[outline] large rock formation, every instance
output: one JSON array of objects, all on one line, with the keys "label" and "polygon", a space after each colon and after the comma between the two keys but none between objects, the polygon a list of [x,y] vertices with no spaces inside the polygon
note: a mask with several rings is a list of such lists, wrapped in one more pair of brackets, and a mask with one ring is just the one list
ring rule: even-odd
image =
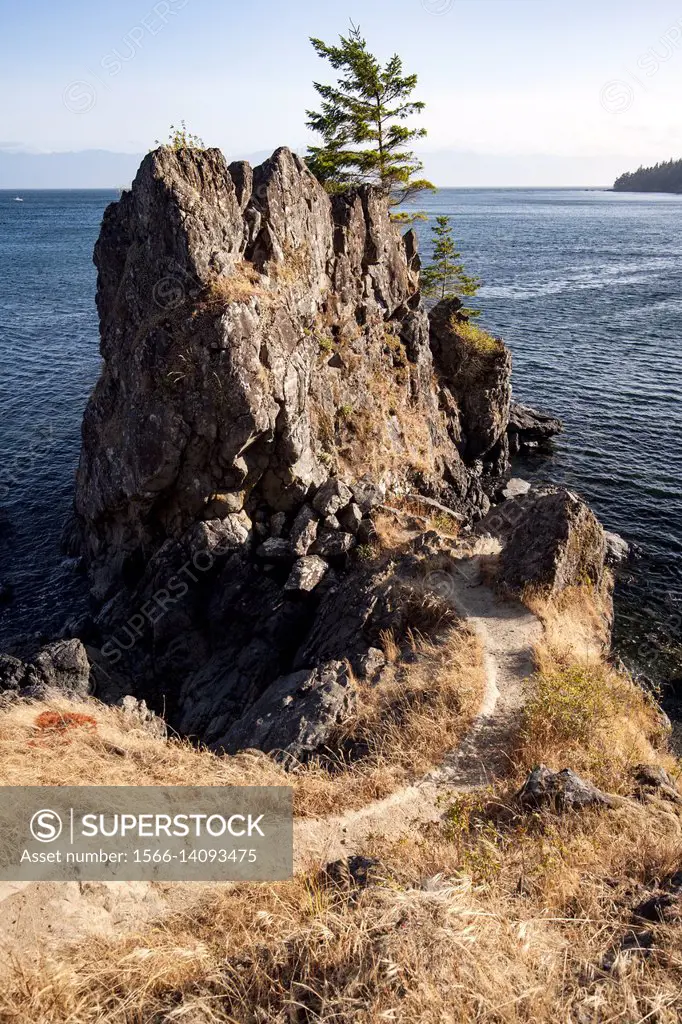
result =
[{"label": "large rock formation", "polygon": [[[504,474],[508,461],[508,454],[506,430],[509,422],[511,401],[511,353],[500,340],[491,337],[480,331],[466,332],[467,323],[457,320],[462,301],[455,298],[439,302],[430,313],[432,352],[439,379],[441,400],[449,413],[448,421],[459,449],[469,465],[478,459],[499,474]],[[472,333],[475,340],[468,338],[466,333]],[[478,334],[483,341],[476,340]]]},{"label": "large rock formation", "polygon": [[[255,170],[245,163],[227,165],[219,151],[161,148],[145,157],[131,189],[107,209],[95,252],[103,370],[85,414],[73,520],[65,533],[68,550],[84,555],[99,613],[88,640],[103,653],[95,658],[99,694],[113,700],[131,692],[167,714],[174,727],[232,747],[248,740],[246,725],[232,728],[255,704],[252,732],[273,737],[260,709],[289,708],[305,671],[318,681],[331,679],[339,659],[361,662],[376,636],[371,620],[379,600],[377,587],[348,557],[372,532],[368,517],[385,494],[409,491],[437,499],[465,517],[482,515],[507,465],[510,357],[503,345],[475,360],[454,331],[451,305],[436,306],[430,321],[421,303],[415,235],[400,236],[381,197],[367,187],[332,199],[296,156],[282,148]],[[324,732],[277,723],[291,753]],[[326,685],[306,686],[306,706],[333,707]],[[346,613],[355,633],[329,629],[329,611],[336,626]]]},{"label": "large rock formation", "polygon": [[600,588],[604,579],[607,548],[605,531],[590,508],[579,496],[564,488],[545,488],[508,501],[500,509],[498,531],[505,541],[499,560],[498,582],[511,590],[520,591],[526,586],[536,587],[555,596],[570,585],[590,584]]},{"label": "large rock formation", "polygon": [[227,166],[220,152],[161,148],[145,157],[131,190],[107,209],[95,253],[104,369],[86,412],[75,502],[96,593],[103,598],[139,558],[146,559],[168,537],[180,537],[196,520],[219,518],[242,509],[290,512],[335,473],[349,481],[369,473],[376,483],[393,490],[416,478],[429,491],[465,503],[470,483],[433,385],[428,320],[420,302],[414,238],[403,240],[388,218],[383,200],[367,188],[332,200],[296,156],[282,148],[254,172],[245,164]]}]

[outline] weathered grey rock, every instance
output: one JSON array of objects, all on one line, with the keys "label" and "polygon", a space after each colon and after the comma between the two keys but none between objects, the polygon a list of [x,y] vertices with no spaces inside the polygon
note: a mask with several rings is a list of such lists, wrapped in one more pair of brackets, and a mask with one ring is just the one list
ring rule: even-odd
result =
[{"label": "weathered grey rock", "polygon": [[[293,661],[293,668],[304,668],[315,662],[325,662],[333,660],[347,660],[358,677],[363,674],[362,663],[370,647],[379,647],[383,634],[392,629],[396,635],[402,635],[402,592],[394,577],[394,567],[370,565],[360,564],[349,573],[342,575],[334,585],[326,589],[309,632],[302,641]],[[327,577],[321,589],[327,586]]]},{"label": "weathered grey rock", "polygon": [[[99,610],[93,630],[100,650],[93,655],[97,694],[113,701],[130,692],[167,716],[171,727],[210,743],[221,739],[281,677],[349,658],[355,669],[369,647],[375,647],[392,605],[380,579],[370,583],[346,556],[355,544],[371,541],[373,527],[368,515],[389,491],[416,491],[464,516],[481,515],[493,490],[488,477],[506,465],[505,408],[509,359],[503,347],[474,368],[463,358],[458,365],[436,344],[443,365],[435,377],[428,318],[421,302],[415,235],[402,239],[382,197],[368,186],[331,198],[294,153],[281,148],[259,167],[226,163],[219,151],[161,148],[145,157],[131,189],[106,210],[95,254],[103,371],[86,409],[73,517],[64,535],[73,555],[83,555]],[[310,600],[294,600],[289,585],[308,586],[320,569],[317,561],[284,576],[296,559],[329,557],[338,572],[325,572]]]},{"label": "weathered grey rock", "polygon": [[355,706],[356,695],[343,662],[330,662],[318,669],[298,671],[276,680],[246,714],[229,729],[225,735],[214,742],[214,747],[232,753],[251,746],[267,752],[279,751],[299,760],[323,750],[332,740],[339,726],[349,718]]},{"label": "weathered grey rock", "polygon": [[[94,594],[102,600],[117,587],[129,560],[149,556],[166,538],[178,539],[198,518],[222,509],[226,495],[237,495],[248,511],[264,502],[274,512],[294,510],[330,477],[329,464],[320,458],[328,446],[328,431],[343,432],[346,426],[335,422],[338,405],[349,404],[364,415],[376,415],[375,380],[392,388],[394,407],[409,410],[411,421],[429,423],[427,460],[434,466],[428,485],[466,495],[466,477],[434,390],[427,317],[419,301],[418,261],[410,257],[381,197],[367,187],[331,199],[298,157],[283,147],[253,172],[245,163],[227,166],[219,151],[161,148],[145,156],[131,189],[106,210],[95,254],[103,372],[86,411],[76,491],[73,546],[85,550]],[[378,417],[374,447],[383,452],[391,483],[414,474],[406,435]],[[332,327],[362,364],[358,370],[339,370],[320,363],[320,337]],[[411,370],[398,376],[387,363],[385,342],[388,327],[407,347]],[[334,513],[351,499],[343,489],[323,512]]]},{"label": "weathered grey rock", "polygon": [[90,665],[85,648],[79,640],[60,640],[46,646],[38,653],[28,667],[25,685],[34,688],[57,689],[81,698],[90,694]]},{"label": "weathered grey rock", "polygon": [[344,482],[336,478],[330,478],[318,491],[314,497],[312,503],[314,509],[323,516],[334,515],[351,502],[353,496],[351,491]]},{"label": "weathered grey rock", "polygon": [[618,565],[627,561],[630,555],[630,545],[619,534],[609,531],[605,531],[605,535],[607,550],[606,557],[609,564],[614,565]]},{"label": "weathered grey rock", "polygon": [[341,531],[333,531],[329,532],[321,532],[315,542],[310,549],[313,554],[326,558],[341,558],[349,553],[356,544],[356,539],[352,534]]},{"label": "weathered grey rock", "polygon": [[329,568],[328,563],[316,555],[300,557],[295,563],[284,586],[285,591],[294,591],[311,592],[323,579]]},{"label": "weathered grey rock", "polygon": [[660,766],[654,765],[638,764],[631,770],[636,783],[635,795],[643,800],[651,796],[657,796],[675,804],[682,804],[682,797],[674,782],[667,772]]},{"label": "weathered grey rock", "polygon": [[276,562],[288,562],[294,560],[295,555],[288,540],[277,537],[271,537],[267,539],[257,548],[256,553],[258,557],[264,560]]},{"label": "weathered grey rock", "polygon": [[511,478],[502,490],[502,498],[507,499],[520,497],[528,493],[531,488],[530,482],[520,478]]},{"label": "weathered grey rock", "polygon": [[245,512],[235,514],[229,514],[223,518],[199,522],[190,527],[185,536],[184,541],[192,558],[205,552],[213,556],[223,555],[233,550],[237,550],[249,542],[251,534],[251,522]]},{"label": "weathered grey rock", "polygon": [[341,527],[347,532],[357,536],[363,516],[362,512],[359,507],[355,502],[351,502],[347,507],[339,512],[338,519]]},{"label": "weathered grey rock", "polygon": [[247,496],[246,491],[227,491],[213,495],[208,501],[203,514],[204,520],[222,519],[229,515],[238,513],[242,511]]},{"label": "weathered grey rock", "polygon": [[499,512],[505,542],[499,561],[498,581],[513,590],[520,591],[527,585],[536,585],[555,595],[570,585],[590,582],[599,585],[603,580],[606,551],[606,542],[603,529],[593,513],[578,496],[565,489],[549,489],[545,491],[533,491],[522,497],[504,503]]},{"label": "weathered grey rock", "polygon": [[125,695],[118,701],[118,705],[125,717],[141,727],[152,735],[159,736],[166,736],[167,732],[166,723],[147,707],[145,700],[139,700],[131,695]]},{"label": "weathered grey rock", "polygon": [[286,513],[280,512],[273,515],[270,520],[270,532],[271,536],[277,538],[282,536],[286,523]]},{"label": "weathered grey rock", "polygon": [[561,420],[546,413],[518,403],[512,403],[509,415],[508,430],[510,453],[516,454],[526,451],[549,448],[551,439],[563,431],[563,424]]},{"label": "weathered grey rock", "polygon": [[517,794],[516,799],[524,809],[548,809],[559,813],[572,810],[580,810],[590,807],[614,807],[616,802],[610,796],[584,780],[570,769],[564,769],[558,772],[553,772],[544,765],[539,765],[530,772],[522,788]]},{"label": "weathered grey rock", "polygon": [[19,659],[7,654],[0,654],[0,691],[11,690],[17,691],[22,688],[25,682],[27,668],[25,664]]},{"label": "weathered grey rock", "polygon": [[386,487],[365,477],[358,481],[351,484],[351,489],[354,500],[361,512],[365,515],[369,513],[384,501],[386,494]]},{"label": "weathered grey rock", "polygon": [[362,676],[372,681],[376,679],[381,670],[386,664],[386,658],[384,653],[380,648],[374,647],[370,647],[364,655],[359,660],[359,666]]},{"label": "weathered grey rock", "polygon": [[304,504],[296,515],[289,534],[289,540],[295,554],[301,556],[306,555],[316,538],[318,530],[318,515],[309,505]]},{"label": "weathered grey rock", "polygon": [[322,530],[326,532],[332,531],[337,531],[341,529],[341,523],[335,514],[331,514],[324,517],[321,526]]}]

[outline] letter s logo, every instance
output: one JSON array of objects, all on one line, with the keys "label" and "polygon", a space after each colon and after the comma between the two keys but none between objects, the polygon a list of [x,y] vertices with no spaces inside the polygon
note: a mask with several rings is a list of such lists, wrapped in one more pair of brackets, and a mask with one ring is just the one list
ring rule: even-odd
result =
[{"label": "letter s logo", "polygon": [[41,842],[51,842],[57,839],[61,834],[63,825],[60,816],[55,811],[48,809],[42,809],[34,814],[30,822],[30,830],[35,839]]}]

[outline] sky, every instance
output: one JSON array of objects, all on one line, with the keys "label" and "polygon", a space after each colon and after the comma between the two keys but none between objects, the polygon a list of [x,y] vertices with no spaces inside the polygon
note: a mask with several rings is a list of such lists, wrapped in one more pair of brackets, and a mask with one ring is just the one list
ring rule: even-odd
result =
[{"label": "sky", "polygon": [[[103,150],[129,155],[130,166],[181,120],[208,145],[219,146],[229,159],[258,157],[282,144],[302,152],[312,138],[305,126],[305,110],[317,105],[312,80],[333,81],[334,71],[317,57],[307,38],[312,35],[331,41],[348,27],[349,17],[359,24],[371,50],[384,60],[397,51],[407,70],[420,76],[415,96],[427,104],[419,121],[429,132],[418,148],[428,175],[440,186],[605,185],[622,171],[682,154],[682,2],[675,0],[349,0],[344,5],[308,0],[260,0],[256,5],[226,0],[61,0],[0,0],[0,187],[19,187],[32,166],[42,184],[53,184],[56,162],[38,154]],[[112,161],[112,182],[91,179],[76,183],[120,185],[121,167]],[[76,162],[87,179],[91,156],[83,152]]]}]

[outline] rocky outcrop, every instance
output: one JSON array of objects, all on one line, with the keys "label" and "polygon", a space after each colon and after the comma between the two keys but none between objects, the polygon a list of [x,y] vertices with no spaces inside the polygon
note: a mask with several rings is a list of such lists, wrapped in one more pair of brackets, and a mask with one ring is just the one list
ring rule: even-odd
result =
[{"label": "rocky outcrop", "polygon": [[161,148],[145,157],[131,189],[106,210],[95,254],[103,370],[85,414],[73,518],[64,533],[69,551],[83,556],[98,610],[90,631],[97,695],[114,702],[131,693],[165,716],[174,729],[230,751],[246,743],[306,757],[326,741],[353,697],[335,666],[347,662],[360,677],[374,673],[382,624],[401,620],[395,588],[353,554],[372,539],[372,512],[388,495],[419,494],[465,521],[485,514],[507,468],[510,356],[500,341],[482,355],[470,350],[451,322],[454,305],[442,304],[428,318],[421,301],[415,235],[401,236],[382,198],[368,187],[331,198],[294,153],[282,148],[259,167],[226,163],[219,151]]},{"label": "rocky outcrop", "polygon": [[174,150],[164,147],[146,156],[130,191],[106,210],[95,254],[98,276],[97,300],[104,368],[85,415],[75,508],[95,594],[105,598],[169,537],[178,539],[197,521],[239,512],[291,513],[335,477],[344,486],[369,473],[375,483],[394,490],[416,481],[427,490],[465,508],[470,481],[433,383],[428,319],[421,305],[413,239],[406,243],[389,220],[384,201],[367,187],[332,200],[299,159],[285,148],[253,171],[244,164],[227,166],[218,150]]},{"label": "rocky outcrop", "polygon": [[499,559],[498,582],[513,591],[520,591],[526,586],[536,586],[550,595],[558,594],[569,585],[590,583],[600,587],[605,575],[606,541],[603,528],[587,505],[573,492],[560,488],[545,488],[508,501],[502,506],[499,518],[504,545]]},{"label": "rocky outcrop", "polygon": [[301,761],[311,754],[324,751],[340,727],[349,717],[356,704],[356,692],[343,662],[331,661],[321,669],[301,670],[281,678],[267,690],[263,696],[251,706],[244,716],[231,725],[224,736],[214,741],[214,746],[229,753],[248,748],[257,748],[266,752],[282,753]]},{"label": "rocky outcrop", "polygon": [[588,808],[614,807],[616,802],[613,798],[579,776],[571,769],[567,768],[557,772],[552,771],[544,765],[539,765],[530,772],[516,798],[521,807],[528,810],[546,809],[560,813]]},{"label": "rocky outcrop", "polygon": [[511,353],[498,339],[486,338],[486,345],[468,338],[464,323],[457,320],[461,304],[460,299],[444,299],[430,311],[430,343],[440,387],[440,397],[452,438],[466,463],[471,466],[479,462],[486,472],[493,477],[502,477],[508,468],[508,449],[506,436],[511,404]]},{"label": "rocky outcrop", "polygon": [[58,640],[40,649],[30,661],[26,662],[8,655],[0,655],[0,690],[11,691],[37,696],[53,691],[76,697],[87,697],[90,692],[90,664],[87,653],[82,643],[78,639]]},{"label": "rocky outcrop", "polygon": [[519,454],[537,451],[545,451],[550,449],[552,438],[564,431],[563,424],[561,420],[546,413],[529,407],[519,403],[512,403],[510,409],[507,430],[509,442],[509,449],[511,454]]}]

